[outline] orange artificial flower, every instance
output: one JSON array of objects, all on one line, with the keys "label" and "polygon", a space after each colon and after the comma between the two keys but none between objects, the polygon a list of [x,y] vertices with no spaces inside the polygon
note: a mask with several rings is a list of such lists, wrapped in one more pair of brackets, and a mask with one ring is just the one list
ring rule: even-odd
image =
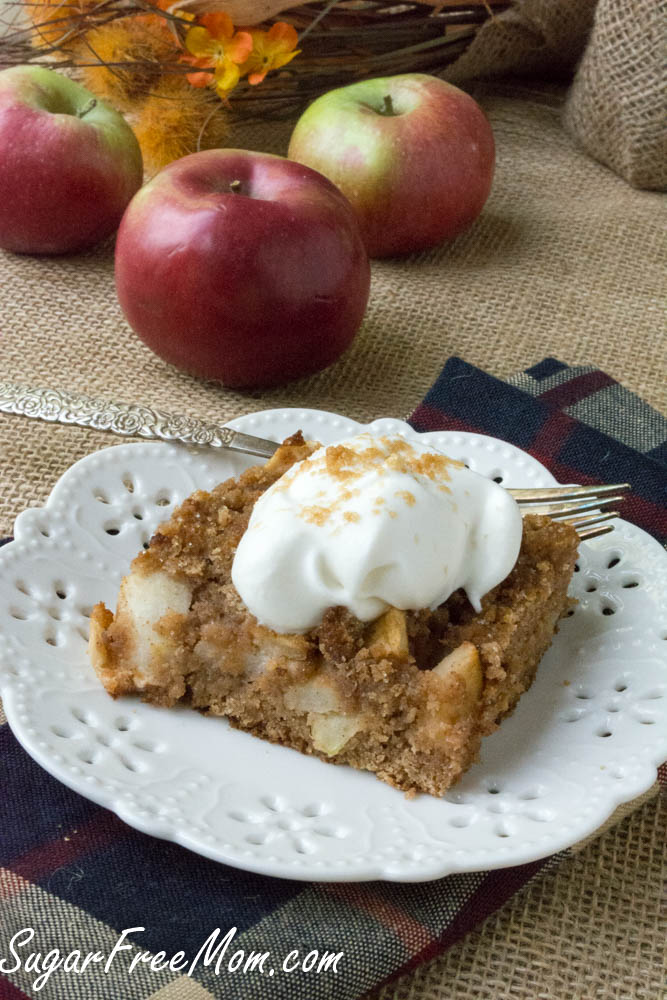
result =
[{"label": "orange artificial flower", "polygon": [[205,15],[200,20],[200,24],[189,29],[185,38],[185,47],[190,55],[182,58],[200,70],[187,75],[187,79],[193,86],[202,87],[212,84],[220,95],[224,97],[235,87],[241,76],[241,66],[250,56],[253,46],[253,39],[248,31],[235,31],[231,18],[224,11]]},{"label": "orange artificial flower", "polygon": [[250,29],[253,45],[251,53],[241,68],[242,75],[248,74],[248,82],[252,85],[256,85],[262,82],[269,71],[281,68],[292,60],[300,51],[295,49],[298,42],[297,33],[293,26],[285,22],[276,22],[268,32],[260,29]]}]

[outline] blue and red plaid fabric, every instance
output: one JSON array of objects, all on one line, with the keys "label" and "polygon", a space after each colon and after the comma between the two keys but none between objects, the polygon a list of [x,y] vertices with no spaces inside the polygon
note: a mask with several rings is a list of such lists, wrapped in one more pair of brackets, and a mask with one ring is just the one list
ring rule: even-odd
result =
[{"label": "blue and red plaid fabric", "polygon": [[[133,830],[112,814],[65,788],[30,760],[5,725],[0,728],[0,865],[0,1000],[43,997],[54,1000],[205,1000],[212,998],[289,1000],[352,999],[369,994],[386,982],[444,951],[528,883],[572,853],[568,850],[534,863],[494,872],[457,875],[426,884],[336,884],[283,881],[234,870]],[[536,455],[562,482],[630,482],[633,488],[622,514],[663,541],[667,536],[666,490],[667,420],[605,374],[590,367],[571,368],[551,358],[504,382],[453,357],[411,419],[418,430],[465,429],[501,437]],[[105,973],[101,961],[78,973],[57,968],[39,980],[49,951],[110,954],[126,929],[125,946]],[[221,938],[236,927],[220,969],[193,961],[217,927]],[[297,950],[301,959],[314,952],[343,953],[334,970],[283,972],[281,963],[295,964]],[[241,949],[245,955],[269,951],[275,972],[229,972],[227,960]],[[41,952],[37,968],[25,969],[28,953]],[[185,953],[179,968],[160,968],[180,952]],[[660,781],[667,787],[667,769],[661,768]],[[13,937],[21,968],[9,947]],[[28,928],[36,930],[28,943]]]}]

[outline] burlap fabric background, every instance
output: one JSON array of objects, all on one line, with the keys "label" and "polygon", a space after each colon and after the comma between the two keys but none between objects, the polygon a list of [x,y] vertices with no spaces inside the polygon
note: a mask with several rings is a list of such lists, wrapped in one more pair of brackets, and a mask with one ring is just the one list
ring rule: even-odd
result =
[{"label": "burlap fabric background", "polygon": [[545,70],[565,75],[578,66],[564,109],[564,126],[588,154],[607,165],[635,187],[656,190],[667,190],[667,130],[665,126],[667,83],[665,56],[667,49],[667,1],[659,0],[515,0],[511,8],[486,22],[469,48],[445,74],[453,83],[510,72],[544,74]]},{"label": "burlap fabric background", "polygon": [[[375,263],[368,315],[352,349],[333,368],[315,377],[271,392],[248,394],[228,391],[178,373],[149,353],[125,325],[114,295],[111,246],[71,259],[33,259],[0,255],[1,376],[29,384],[71,388],[219,419],[260,408],[295,404],[332,409],[359,419],[407,414],[420,399],[453,352],[497,375],[507,375],[550,354],[572,363],[595,363],[658,408],[667,408],[664,372],[665,204],[658,194],[637,191],[579,151],[561,127],[562,94],[552,88],[527,89],[506,86],[480,89],[475,93],[489,114],[498,142],[498,167],[492,195],[479,222],[451,246],[405,260]],[[664,877],[667,810],[652,790],[644,804],[554,872],[524,890],[444,956],[381,993],[382,1000],[562,1000],[659,1000],[663,996],[665,921],[660,909]],[[0,533],[9,534],[15,515],[27,505],[43,503],[57,477],[77,458],[113,442],[105,434],[0,416]],[[284,153],[290,128],[285,126],[247,131],[236,138],[239,145]]]}]

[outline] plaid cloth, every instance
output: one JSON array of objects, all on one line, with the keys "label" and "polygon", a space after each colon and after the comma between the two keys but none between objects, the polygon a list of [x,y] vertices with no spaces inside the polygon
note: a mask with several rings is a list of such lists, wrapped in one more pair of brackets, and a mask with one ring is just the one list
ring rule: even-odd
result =
[{"label": "plaid cloth", "polygon": [[[136,832],[110,813],[67,789],[33,763],[4,724],[0,729],[0,776],[3,801],[0,840],[0,1000],[40,997],[56,1000],[205,1000],[232,996],[238,1000],[316,1000],[327,997],[346,1000],[363,996],[448,948],[525,885],[572,854],[567,850],[532,864],[493,872],[456,875],[426,884],[307,884],[247,874],[207,860],[177,846]],[[464,429],[499,436],[531,452],[565,482],[631,481],[633,489],[623,515],[661,539],[667,537],[666,489],[667,421],[601,371],[548,359],[505,382],[452,358],[411,419],[417,430]],[[57,968],[39,980],[47,951],[98,953],[106,959],[119,943],[125,946],[106,971],[99,960],[80,974]],[[230,940],[220,969],[204,965],[202,947],[217,927]],[[296,964],[295,951],[302,960],[317,951],[313,971],[283,971],[281,963]],[[271,953],[263,971],[242,969],[252,951]],[[323,953],[342,954],[335,966],[314,972]],[[35,938],[28,942],[26,932],[14,940],[22,968],[10,952],[9,941],[25,928],[35,928]],[[26,972],[25,960],[30,952],[42,952],[39,967]],[[239,970],[229,971],[228,962],[243,951]],[[667,786],[667,769],[661,768],[660,780]]]}]

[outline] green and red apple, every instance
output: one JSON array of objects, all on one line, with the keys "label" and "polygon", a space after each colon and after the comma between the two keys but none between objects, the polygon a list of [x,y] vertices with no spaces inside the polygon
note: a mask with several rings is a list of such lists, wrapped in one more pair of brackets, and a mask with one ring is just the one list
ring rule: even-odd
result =
[{"label": "green and red apple", "polygon": [[466,229],[479,215],[489,195],[494,171],[495,151],[493,134],[486,116],[471,96],[436,77],[415,73],[363,81],[331,91],[317,99],[300,118],[290,139],[288,157],[323,173],[344,192],[357,213],[369,256],[380,257],[425,249],[451,239]]},{"label": "green and red apple", "polygon": [[115,269],[117,295],[130,326],[157,355],[181,369],[237,387],[264,387],[313,373],[330,365],[349,346],[361,323],[369,295],[370,267],[354,211],[339,190],[318,172],[279,156],[232,149],[218,149],[191,154],[167,166],[136,194],[125,213],[117,236]]},{"label": "green and red apple", "polygon": [[36,254],[60,254],[88,248],[114,232],[129,201],[143,181],[142,157],[136,137],[122,116],[79,84],[49,69],[26,65],[0,71],[0,247],[13,252]]}]

